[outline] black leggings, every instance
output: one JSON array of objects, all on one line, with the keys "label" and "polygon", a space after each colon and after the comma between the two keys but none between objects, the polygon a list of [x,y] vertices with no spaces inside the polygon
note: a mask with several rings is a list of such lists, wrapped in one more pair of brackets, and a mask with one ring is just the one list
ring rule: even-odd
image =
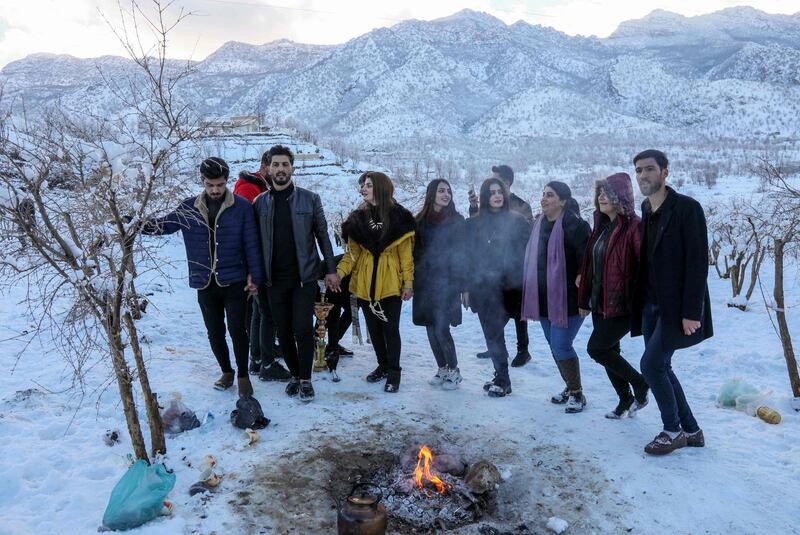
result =
[{"label": "black leggings", "polygon": [[268,288],[269,303],[271,310],[284,360],[293,377],[298,377],[302,380],[310,380],[312,371],[314,356],[314,333],[313,329],[314,305],[317,289],[317,285],[313,283],[295,287],[279,287],[273,286]]},{"label": "black leggings", "polygon": [[400,314],[402,306],[402,299],[398,296],[392,296],[380,300],[374,305],[376,309],[381,310],[387,321],[384,321],[374,314],[368,301],[358,299],[358,303],[363,312],[365,321],[376,356],[378,365],[390,373],[399,376],[401,369],[400,364],[401,342],[399,328]]},{"label": "black leggings", "polygon": [[510,317],[505,306],[502,292],[497,291],[471,295],[472,308],[477,310],[480,322],[495,371],[495,382],[501,386],[510,386],[510,379],[508,369],[508,353],[505,338],[504,329]]},{"label": "black leggings", "polygon": [[238,282],[221,288],[213,279],[207,288],[198,290],[198,301],[206,328],[211,348],[222,371],[228,373],[233,372],[231,365],[229,351],[225,336],[226,328],[225,320],[227,316],[227,327],[232,340],[238,375],[247,376],[248,356],[248,339],[246,329],[246,320],[248,301],[244,290],[245,282]]},{"label": "black leggings", "polygon": [[250,352],[254,360],[265,365],[271,364],[276,358],[274,346],[275,344],[275,325],[269,304],[269,300],[265,285],[259,288],[259,294],[254,299],[254,307],[250,332]]},{"label": "black leggings", "polygon": [[608,376],[620,400],[627,400],[633,397],[629,386],[642,386],[645,382],[643,376],[621,355],[620,340],[630,331],[630,316],[626,316],[606,319],[601,314],[592,311],[593,330],[588,342],[587,351],[591,358],[605,367]]}]

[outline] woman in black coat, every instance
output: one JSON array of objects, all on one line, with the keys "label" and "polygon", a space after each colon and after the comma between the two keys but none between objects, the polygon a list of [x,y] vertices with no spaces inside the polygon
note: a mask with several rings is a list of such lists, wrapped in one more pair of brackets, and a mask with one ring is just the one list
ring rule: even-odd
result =
[{"label": "woman in black coat", "polygon": [[435,179],[429,183],[423,207],[416,217],[417,227],[414,249],[415,281],[415,293],[413,301],[412,316],[414,324],[426,327],[429,342],[439,370],[428,383],[446,390],[455,390],[462,379],[460,374],[454,342],[450,332],[450,326],[458,326],[461,322],[461,294],[463,290],[462,274],[464,261],[460,252],[463,244],[464,218],[456,211],[449,182],[443,179]]},{"label": "woman in black coat", "polygon": [[477,312],[495,370],[494,378],[483,386],[491,397],[503,397],[512,392],[508,370],[508,353],[504,336],[504,328],[510,318],[518,318],[520,311],[524,253],[530,230],[527,220],[521,215],[509,210],[509,190],[501,179],[489,178],[482,183],[480,191],[480,210],[477,216],[467,220],[464,242],[468,252],[465,304]]}]

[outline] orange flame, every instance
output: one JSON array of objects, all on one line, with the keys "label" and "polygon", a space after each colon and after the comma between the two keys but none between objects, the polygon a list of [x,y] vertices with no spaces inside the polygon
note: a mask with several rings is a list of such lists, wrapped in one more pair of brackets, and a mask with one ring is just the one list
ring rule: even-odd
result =
[{"label": "orange flame", "polygon": [[436,486],[437,493],[444,494],[446,489],[446,484],[438,477],[432,474],[430,470],[430,466],[432,461],[432,455],[431,451],[427,446],[423,445],[420,449],[418,455],[418,462],[414,474],[416,485],[421,489],[425,487],[423,481],[429,481]]}]

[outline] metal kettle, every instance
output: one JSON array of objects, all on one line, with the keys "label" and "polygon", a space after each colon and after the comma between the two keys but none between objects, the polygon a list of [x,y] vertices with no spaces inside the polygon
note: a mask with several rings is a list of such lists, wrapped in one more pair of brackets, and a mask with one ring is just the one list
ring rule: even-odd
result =
[{"label": "metal kettle", "polygon": [[368,483],[358,483],[353,487],[344,504],[340,506],[337,517],[338,535],[385,535],[387,528],[387,516],[385,506],[379,503],[383,496],[379,490],[377,496],[360,492],[356,495],[356,490],[363,487],[378,487]]}]

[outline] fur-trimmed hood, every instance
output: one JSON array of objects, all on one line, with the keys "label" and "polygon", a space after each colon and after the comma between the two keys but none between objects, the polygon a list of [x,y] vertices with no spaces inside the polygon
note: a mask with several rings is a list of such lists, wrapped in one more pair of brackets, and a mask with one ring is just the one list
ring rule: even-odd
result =
[{"label": "fur-trimmed hood", "polygon": [[[628,218],[635,214],[634,201],[634,195],[631,178],[627,173],[621,172],[609,176],[603,179],[600,179],[595,182],[595,191],[601,188],[605,191],[608,198],[619,214]],[[595,208],[598,214],[600,212],[599,205],[597,201],[597,195],[595,195]]]},{"label": "fur-trimmed hood", "polygon": [[370,228],[371,210],[367,207],[360,207],[352,212],[342,225],[342,237],[345,242],[349,239],[353,239],[357,243],[371,252],[377,258],[385,249],[408,233],[415,231],[416,224],[412,213],[398,203],[394,203],[389,213],[389,221],[384,223],[385,231],[379,235]]}]

